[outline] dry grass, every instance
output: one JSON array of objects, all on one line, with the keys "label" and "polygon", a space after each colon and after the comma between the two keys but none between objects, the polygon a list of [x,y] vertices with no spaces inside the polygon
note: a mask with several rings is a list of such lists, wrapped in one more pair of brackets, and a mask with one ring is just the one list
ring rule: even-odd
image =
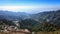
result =
[{"label": "dry grass", "polygon": [[39,31],[41,32],[37,32],[37,34],[60,34],[60,31],[56,31],[50,32],[43,32]]}]

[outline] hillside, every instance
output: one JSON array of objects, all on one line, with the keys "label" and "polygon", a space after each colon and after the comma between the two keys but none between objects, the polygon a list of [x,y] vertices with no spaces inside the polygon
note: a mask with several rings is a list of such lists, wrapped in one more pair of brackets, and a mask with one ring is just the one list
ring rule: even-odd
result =
[{"label": "hillside", "polygon": [[37,21],[41,23],[45,21],[46,21],[51,24],[53,24],[57,26],[60,26],[60,10],[56,10],[58,11],[54,11],[44,12],[32,15],[31,18],[36,20]]},{"label": "hillside", "polygon": [[[56,10],[58,11],[52,11],[42,12],[35,14],[29,14],[22,12],[14,12],[4,11],[0,11],[0,21],[1,21],[7,25],[8,25],[12,26],[10,25],[16,26],[16,24],[12,22],[14,21],[16,20],[20,22],[18,22],[20,26],[19,27],[24,29],[25,28],[26,28],[32,31],[36,31],[40,30],[43,31],[44,30],[45,31],[56,30],[58,28],[60,28],[60,10]],[[52,25],[52,28],[49,27],[51,27]],[[42,26],[42,24],[43,24],[43,25]],[[47,25],[47,26],[46,27],[46,25]],[[49,26],[49,25],[50,25],[51,26]],[[47,29],[46,30],[46,28],[47,28]],[[55,28],[56,29],[54,29],[54,28]],[[51,30],[49,30],[49,29],[50,29]]]}]

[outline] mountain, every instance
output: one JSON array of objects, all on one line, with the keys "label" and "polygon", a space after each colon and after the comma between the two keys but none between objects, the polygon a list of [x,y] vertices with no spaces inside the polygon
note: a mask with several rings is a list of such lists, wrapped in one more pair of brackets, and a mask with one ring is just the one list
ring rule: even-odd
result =
[{"label": "mountain", "polygon": [[[43,23],[41,22],[46,21],[50,23],[50,24],[54,24],[59,26],[60,22],[60,10],[54,11],[50,11],[42,12],[35,14],[30,14],[23,12],[16,12],[4,11],[0,10],[0,19],[13,20],[23,20],[28,19],[32,19],[40,23]],[[56,24],[56,22],[57,22],[57,23]]]},{"label": "mountain", "polygon": [[58,11],[55,11],[43,12],[37,14],[31,15],[31,18],[41,23],[45,21],[49,22],[48,23],[56,25],[60,27],[60,10],[56,10]]},{"label": "mountain", "polygon": [[[60,28],[60,10],[57,10],[57,11],[46,11],[46,12],[41,12],[36,14],[29,14],[24,12],[10,12],[10,11],[0,11],[0,21],[1,21],[7,25],[13,25],[16,26],[15,23],[13,23],[13,21],[16,21],[16,20],[19,21],[18,23],[19,23],[20,26],[19,27],[21,27],[21,28],[26,28],[32,31],[42,30],[42,29],[49,30],[50,31],[51,29],[57,28],[57,27]],[[50,28],[52,26],[52,28]],[[51,25],[49,26],[49,25]],[[47,26],[46,26],[47,25]],[[46,29],[47,28],[47,29]],[[49,30],[50,29],[50,30]]]},{"label": "mountain", "polygon": [[4,11],[0,11],[0,19],[5,19],[12,20],[16,20],[25,19],[27,17],[28,19],[29,15],[29,14],[22,12],[16,12]]}]

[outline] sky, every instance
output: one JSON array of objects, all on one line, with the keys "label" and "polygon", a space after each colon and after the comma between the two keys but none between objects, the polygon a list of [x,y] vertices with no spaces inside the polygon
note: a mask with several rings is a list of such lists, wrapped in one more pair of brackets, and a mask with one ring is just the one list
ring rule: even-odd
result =
[{"label": "sky", "polygon": [[24,12],[31,13],[35,13],[39,12],[52,10],[56,10],[60,9],[60,0],[0,0],[0,10],[6,10],[16,12]]}]

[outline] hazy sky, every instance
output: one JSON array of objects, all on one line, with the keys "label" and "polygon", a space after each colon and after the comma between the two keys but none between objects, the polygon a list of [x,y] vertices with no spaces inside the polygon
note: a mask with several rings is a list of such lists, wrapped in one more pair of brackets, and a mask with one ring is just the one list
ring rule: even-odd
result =
[{"label": "hazy sky", "polygon": [[0,0],[0,10],[5,10],[18,12],[16,11],[20,12],[18,11],[22,12],[26,12],[31,13],[43,11],[50,10],[55,10],[60,9],[60,0]]}]

